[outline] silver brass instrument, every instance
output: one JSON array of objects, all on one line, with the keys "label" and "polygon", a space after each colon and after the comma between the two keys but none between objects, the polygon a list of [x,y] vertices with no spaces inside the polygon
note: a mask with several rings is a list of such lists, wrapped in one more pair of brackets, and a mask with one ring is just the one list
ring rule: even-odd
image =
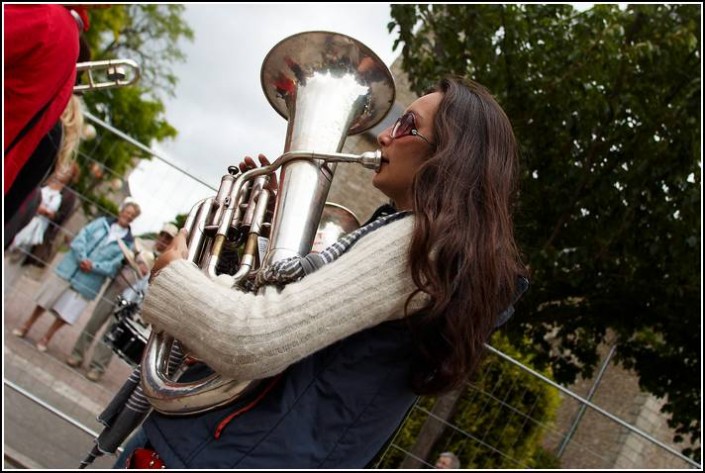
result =
[{"label": "silver brass instrument", "polygon": [[326,201],[323,211],[312,247],[310,252],[319,252],[327,248],[347,234],[360,228],[361,224],[359,220],[352,211],[338,204]]},{"label": "silver brass instrument", "polygon": [[[268,101],[288,122],[284,151],[271,165],[249,170],[238,175],[235,167],[229,168],[230,173],[223,177],[217,194],[196,204],[184,225],[189,231],[189,258],[211,277],[221,274],[226,256],[233,244],[244,246],[239,266],[231,272],[235,284],[252,275],[254,270],[291,256],[307,254],[311,250],[337,162],[357,163],[372,169],[379,169],[382,154],[378,151],[358,155],[340,153],[347,135],[360,133],[379,123],[392,107],[395,97],[395,87],[390,71],[374,52],[353,38],[332,32],[305,32],[284,39],[268,53],[261,70],[261,82]],[[164,332],[152,334],[142,360],[141,379],[144,393],[157,411],[174,415],[184,415],[206,411],[232,401],[257,385],[256,381],[226,379],[216,374],[188,383],[177,382],[182,369],[169,373],[169,357],[182,346]],[[260,262],[258,248],[270,195],[266,188],[267,176],[280,168],[280,182],[265,255]]]},{"label": "silver brass instrument", "polygon": [[116,88],[131,85],[137,82],[140,77],[140,69],[138,65],[135,61],[127,59],[113,59],[107,60],[95,61],[76,63],[77,74],[87,72],[88,84],[81,84],[74,86],[73,91],[74,93],[92,90],[102,90]]}]

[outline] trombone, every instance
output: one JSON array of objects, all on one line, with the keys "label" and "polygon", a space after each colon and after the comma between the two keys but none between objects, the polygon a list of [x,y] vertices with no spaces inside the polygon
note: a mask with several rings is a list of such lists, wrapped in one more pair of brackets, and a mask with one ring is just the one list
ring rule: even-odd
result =
[{"label": "trombone", "polygon": [[[79,84],[73,87],[73,93],[79,93],[91,90],[101,90],[121,87],[131,85],[137,82],[140,77],[140,69],[138,65],[135,61],[127,59],[113,59],[109,60],[94,61],[77,63],[76,67],[78,76],[83,72],[87,72],[88,84]],[[94,73],[102,75],[100,79],[94,78]]]}]

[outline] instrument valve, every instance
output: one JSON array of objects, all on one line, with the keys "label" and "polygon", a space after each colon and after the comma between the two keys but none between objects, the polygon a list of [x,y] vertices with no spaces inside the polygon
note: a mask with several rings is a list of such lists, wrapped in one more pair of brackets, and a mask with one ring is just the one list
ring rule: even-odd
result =
[{"label": "instrument valve", "polygon": [[205,225],[203,231],[204,234],[209,235],[215,235],[217,233],[219,225]]},{"label": "instrument valve", "polygon": [[126,72],[124,67],[120,66],[112,66],[107,69],[106,75],[108,79],[112,81],[116,81],[125,80],[126,76]]}]

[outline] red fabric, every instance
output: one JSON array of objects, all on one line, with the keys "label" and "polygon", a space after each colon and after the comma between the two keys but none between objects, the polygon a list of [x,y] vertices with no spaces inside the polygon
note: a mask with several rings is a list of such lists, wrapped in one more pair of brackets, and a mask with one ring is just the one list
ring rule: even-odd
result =
[{"label": "red fabric", "polygon": [[164,469],[166,467],[163,461],[155,451],[147,448],[136,448],[127,461],[126,469]]},{"label": "red fabric", "polygon": [[66,8],[73,10],[79,15],[83,23],[83,32],[88,31],[90,26],[89,17],[86,8],[81,6],[73,6],[67,5]]},{"label": "red fabric", "polygon": [[219,423],[214,434],[214,439],[219,439],[224,428],[236,417],[248,411],[257,405],[273,388],[281,377],[281,373],[269,382],[269,384],[258,394],[254,400],[229,415]]},{"label": "red fabric", "polygon": [[4,75],[4,150],[8,147],[23,129],[44,106],[49,105],[36,123],[4,157],[4,193],[7,193],[15,179],[43,136],[50,130],[59,119],[71,96],[76,74],[76,63],[79,51],[78,25],[66,7],[55,5],[5,5],[4,9],[5,70]]}]

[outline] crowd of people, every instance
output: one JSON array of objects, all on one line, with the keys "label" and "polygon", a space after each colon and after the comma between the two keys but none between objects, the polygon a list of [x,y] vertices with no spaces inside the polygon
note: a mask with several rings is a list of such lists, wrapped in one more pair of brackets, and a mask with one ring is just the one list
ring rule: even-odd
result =
[{"label": "crowd of people", "polygon": [[[75,361],[99,335],[98,331],[116,308],[116,295],[142,299],[147,288],[147,279],[155,258],[169,243],[178,230],[174,224],[165,224],[151,248],[139,248],[129,225],[142,212],[138,203],[128,199],[120,205],[118,216],[104,215],[90,222],[73,235],[64,228],[70,217],[79,209],[75,186],[80,176],[80,167],[76,159],[81,140],[85,133],[82,99],[72,91],[78,80],[76,63],[90,60],[90,51],[83,36],[90,26],[88,9],[108,7],[104,5],[46,5],[3,5],[5,24],[3,35],[6,46],[4,58],[4,200],[5,296],[17,284],[26,266],[51,267],[43,276],[41,286],[34,296],[36,306],[23,322],[11,332],[23,339],[47,310],[55,319],[36,343],[37,350],[44,352],[56,333],[67,324],[75,324],[94,300],[99,298],[88,324],[79,337],[68,364],[78,366]],[[112,357],[104,345],[98,343],[87,376],[91,381],[99,381]],[[57,251],[67,242],[70,248],[55,266],[51,263]]]},{"label": "crowd of people", "polygon": [[128,249],[124,251],[127,262],[106,287],[102,297],[96,305],[87,323],[81,332],[67,360],[68,365],[74,367],[81,366],[90,347],[95,343],[93,355],[89,363],[89,370],[86,376],[90,381],[99,381],[104,374],[114,354],[113,348],[105,343],[98,335],[114,313],[118,296],[128,302],[141,302],[146,292],[148,279],[154,263],[154,258],[166,249],[177,232],[175,224],[167,223],[162,228],[157,237],[153,250],[144,249],[138,252],[133,263]]},{"label": "crowd of people", "polygon": [[[119,307],[119,296],[126,301],[141,304],[148,287],[148,279],[156,257],[167,247],[178,230],[173,223],[165,223],[151,246],[148,240],[136,240],[131,230],[131,224],[141,211],[139,204],[129,198],[121,205],[117,217],[99,217],[81,228],[71,239],[68,251],[53,268],[43,276],[42,283],[34,297],[36,306],[24,321],[11,332],[16,336],[24,339],[46,311],[55,317],[49,328],[37,342],[35,348],[44,353],[54,336],[65,325],[74,325],[82,316],[91,302],[98,298],[91,316],[79,335],[70,356],[66,360],[67,364],[76,368],[80,366],[87,351],[96,342],[86,377],[93,382],[100,381],[113,357],[114,348],[106,344],[101,337],[101,331]],[[51,259],[35,258],[36,248],[44,244],[42,236],[49,232],[49,226],[37,229],[36,221],[40,218],[52,218],[43,212],[56,212],[56,208],[44,211],[41,205],[36,215],[25,228],[20,231],[10,245],[10,260],[17,254],[24,261],[37,261],[41,267],[51,264]],[[28,232],[28,228],[37,234],[37,241],[25,242],[24,234]],[[51,183],[56,178],[53,173]]]}]

